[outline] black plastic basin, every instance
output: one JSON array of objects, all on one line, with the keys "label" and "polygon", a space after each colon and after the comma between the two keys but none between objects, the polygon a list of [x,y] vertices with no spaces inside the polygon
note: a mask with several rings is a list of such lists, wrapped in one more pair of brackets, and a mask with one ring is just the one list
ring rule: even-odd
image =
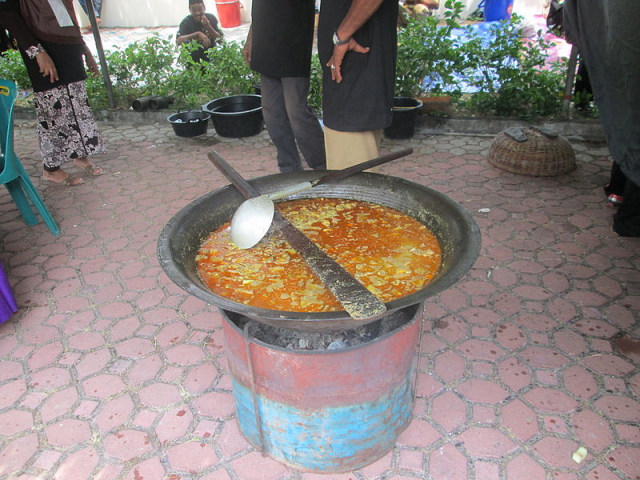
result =
[{"label": "black plastic basin", "polygon": [[261,95],[235,95],[216,99],[202,106],[202,110],[210,114],[213,125],[218,135],[225,137],[238,138],[256,135],[262,131],[264,123],[262,114]]},{"label": "black plastic basin", "polygon": [[210,114],[200,111],[187,111],[185,112],[181,112],[170,115],[167,119],[171,124],[176,135],[182,137],[193,137],[207,133],[208,126],[208,122],[210,118]]}]

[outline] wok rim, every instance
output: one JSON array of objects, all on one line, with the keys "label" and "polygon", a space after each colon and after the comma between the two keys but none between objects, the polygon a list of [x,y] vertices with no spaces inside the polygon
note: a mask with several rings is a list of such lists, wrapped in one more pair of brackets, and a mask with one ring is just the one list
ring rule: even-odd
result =
[{"label": "wok rim", "polygon": [[[163,228],[157,243],[157,255],[163,270],[174,283],[187,292],[211,305],[271,324],[293,328],[321,328],[361,326],[369,322],[351,318],[346,311],[322,312],[295,312],[258,308],[232,301],[212,292],[197,277],[197,282],[180,267],[173,257],[176,236],[183,230],[184,224],[196,211],[217,197],[226,196],[238,202],[227,206],[230,213],[227,219],[210,227],[209,233],[231,219],[232,214],[245,198],[231,185],[227,185],[193,200],[178,211]],[[427,286],[412,294],[386,303],[388,313],[412,305],[420,303],[452,286],[469,271],[479,256],[481,241],[480,228],[466,209],[447,196],[426,186],[398,177],[368,172],[363,172],[342,180],[337,184],[326,184],[287,198],[289,199],[318,197],[322,194],[344,199],[345,192],[354,182],[370,180],[390,183],[402,192],[408,189],[422,192],[435,202],[446,205],[446,209],[455,215],[455,226],[459,228],[463,245],[459,246],[459,255],[445,271],[441,270]],[[248,180],[261,194],[270,193],[290,184],[312,180],[322,175],[323,171],[305,171],[299,172],[273,174]],[[205,239],[201,238],[196,251]]]}]

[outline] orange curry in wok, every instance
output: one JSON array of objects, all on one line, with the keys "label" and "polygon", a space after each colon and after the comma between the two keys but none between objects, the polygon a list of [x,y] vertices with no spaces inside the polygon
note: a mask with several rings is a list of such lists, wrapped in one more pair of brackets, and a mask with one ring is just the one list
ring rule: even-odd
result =
[{"label": "orange curry in wok", "polygon": [[[277,207],[283,215],[372,292],[385,303],[411,294],[427,285],[438,271],[441,264],[441,249],[435,235],[422,223],[399,211],[383,206],[362,201],[327,198],[309,198],[278,203]],[[214,293],[234,301],[260,308],[304,312],[342,311],[341,305],[324,286],[294,249],[276,232],[267,237],[254,247],[244,250],[235,246],[230,240],[230,222],[210,235],[202,245],[196,258],[197,268],[201,279]]]}]

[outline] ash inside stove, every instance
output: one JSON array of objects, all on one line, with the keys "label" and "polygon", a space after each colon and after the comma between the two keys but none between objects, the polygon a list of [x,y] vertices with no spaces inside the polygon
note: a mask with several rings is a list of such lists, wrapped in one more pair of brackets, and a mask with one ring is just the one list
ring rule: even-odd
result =
[{"label": "ash inside stove", "polygon": [[248,322],[253,321],[249,328],[249,336],[266,344],[292,350],[336,350],[365,344],[399,329],[410,322],[415,315],[416,309],[407,308],[392,312],[380,319],[357,328],[337,331],[321,331],[301,330],[274,326],[231,312],[225,312],[229,319],[240,329],[244,329]]}]

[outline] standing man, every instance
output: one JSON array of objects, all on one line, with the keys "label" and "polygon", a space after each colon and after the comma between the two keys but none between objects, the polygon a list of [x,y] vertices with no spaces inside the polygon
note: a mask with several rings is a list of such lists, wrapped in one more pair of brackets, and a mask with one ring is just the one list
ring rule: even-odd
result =
[{"label": "standing man", "polygon": [[398,4],[397,0],[322,0],[318,30],[318,44],[320,59],[323,69],[323,114],[328,169],[340,169],[378,156],[378,147],[383,129],[391,124],[395,79],[395,67],[396,61]]},{"label": "standing man", "polygon": [[638,88],[640,84],[640,30],[637,25],[640,14],[640,2],[636,0],[565,0],[563,26],[568,41],[578,46],[581,57],[586,64],[595,102],[598,107],[609,150],[616,167],[611,171],[622,175],[624,188],[623,200],[613,218],[613,231],[621,236],[640,237],[640,94]]},{"label": "standing man", "polygon": [[[101,22],[101,16],[102,6],[103,0],[92,0],[93,9],[97,25],[99,26]],[[77,0],[83,10],[88,17],[89,15],[89,11],[87,5],[87,0]],[[86,27],[86,31],[91,32],[92,30],[91,23]]]},{"label": "standing man", "polygon": [[223,37],[223,33],[218,26],[218,21],[215,16],[206,12],[206,8],[203,0],[189,0],[189,7],[190,15],[184,18],[180,24],[176,39],[177,46],[194,40],[203,46],[191,52],[192,59],[196,62],[208,61],[205,51],[213,45],[217,43]]},{"label": "standing man", "polygon": [[244,49],[245,59],[252,70],[260,73],[261,83],[262,109],[266,127],[277,150],[277,160],[281,173],[303,170],[298,149],[311,169],[326,169],[322,127],[308,104],[311,61],[315,14],[315,0],[280,0],[276,2],[265,0],[254,0],[252,6],[252,23]]}]

